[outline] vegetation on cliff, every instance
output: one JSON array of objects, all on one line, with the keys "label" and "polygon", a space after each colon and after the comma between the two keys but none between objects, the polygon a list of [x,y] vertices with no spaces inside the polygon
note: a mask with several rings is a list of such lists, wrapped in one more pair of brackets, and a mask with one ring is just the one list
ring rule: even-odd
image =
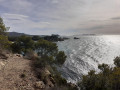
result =
[{"label": "vegetation on cliff", "polygon": [[[25,36],[20,36],[11,46],[13,52],[18,53],[23,53],[26,58],[27,55],[28,59],[33,60],[33,64],[32,66],[38,79],[42,80],[45,84],[49,84],[47,83],[48,81],[48,77],[51,78],[52,83],[54,83],[54,89],[60,87],[65,89],[62,90],[77,90],[77,87],[75,86],[71,86],[71,84],[67,83],[66,78],[65,80],[57,70],[56,66],[60,66],[65,62],[66,58],[66,56],[64,52],[58,50],[58,46],[56,45],[57,44],[46,40],[44,40],[42,39],[35,42],[33,41],[31,37]],[[51,75],[50,76],[46,76],[46,74],[44,74],[44,72],[46,69],[50,71]],[[42,69],[43,71],[40,70]],[[53,88],[52,86],[51,88]]]},{"label": "vegetation on cliff", "polygon": [[110,67],[109,65],[105,64],[98,65],[98,68],[101,70],[99,71],[101,72],[97,73],[93,70],[92,69],[89,73],[88,71],[88,75],[83,75],[82,79],[78,84],[81,89],[82,90],[120,90],[120,57],[116,57],[114,60],[115,67]]},{"label": "vegetation on cliff", "polygon": [[[38,87],[42,84],[44,87],[44,84],[49,85],[49,87],[53,90],[58,90],[56,89],[60,88],[64,90],[77,90],[77,87],[68,83],[67,82],[61,75],[57,70],[56,66],[60,66],[65,62],[66,58],[66,56],[64,52],[63,51],[59,51],[57,46],[56,43],[50,42],[51,41],[56,41],[55,38],[50,39],[50,41],[42,39],[38,37],[31,37],[24,35],[21,36],[16,38],[13,42],[9,41],[7,36],[6,35],[6,28],[3,22],[2,18],[0,18],[0,50],[3,49],[10,50],[14,53],[18,53],[23,55],[29,59],[32,60],[32,64],[31,66],[34,72],[36,77],[40,80],[36,85]],[[23,73],[21,73],[20,77],[23,78],[24,78],[27,76]],[[19,55],[18,56],[19,58]],[[51,83],[53,84],[50,84]]]}]

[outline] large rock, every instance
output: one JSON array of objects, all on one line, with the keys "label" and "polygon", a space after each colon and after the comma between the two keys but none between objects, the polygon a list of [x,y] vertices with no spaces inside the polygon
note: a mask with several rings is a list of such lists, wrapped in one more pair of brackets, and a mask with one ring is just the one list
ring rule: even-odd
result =
[{"label": "large rock", "polygon": [[55,82],[49,70],[47,69],[44,70],[44,71],[46,79],[47,85],[47,86],[52,87],[54,87]]},{"label": "large rock", "polygon": [[5,65],[6,64],[1,61],[0,62],[0,71]]},{"label": "large rock", "polygon": [[8,57],[4,54],[0,53],[0,59],[7,59]]},{"label": "large rock", "polygon": [[48,71],[50,70],[45,69],[44,73],[45,73],[46,76],[48,76],[52,74]]},{"label": "large rock", "polygon": [[39,81],[35,83],[35,87],[39,89],[44,89],[45,87],[45,83],[44,85],[43,81]]},{"label": "large rock", "polygon": [[[40,78],[44,83],[46,88],[50,88],[55,86],[55,81],[50,72],[47,68],[43,69],[37,68],[36,71],[39,76],[40,74]],[[39,86],[38,83],[37,86]]]}]

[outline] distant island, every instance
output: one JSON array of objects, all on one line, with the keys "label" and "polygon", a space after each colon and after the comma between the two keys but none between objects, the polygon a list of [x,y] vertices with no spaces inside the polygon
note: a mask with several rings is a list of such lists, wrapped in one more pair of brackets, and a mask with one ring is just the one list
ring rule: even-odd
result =
[{"label": "distant island", "polygon": [[74,39],[78,39],[80,38],[74,37]]},{"label": "distant island", "polygon": [[17,38],[24,35],[27,36],[33,37],[32,38],[32,40],[37,41],[41,39],[42,39],[54,42],[61,41],[63,41],[69,39],[69,38],[61,36],[57,34],[47,35],[31,35],[23,33],[15,32],[7,32],[8,38],[10,41],[16,41]]},{"label": "distant island", "polygon": [[86,36],[90,35],[95,36],[97,34],[82,34],[82,35]]}]

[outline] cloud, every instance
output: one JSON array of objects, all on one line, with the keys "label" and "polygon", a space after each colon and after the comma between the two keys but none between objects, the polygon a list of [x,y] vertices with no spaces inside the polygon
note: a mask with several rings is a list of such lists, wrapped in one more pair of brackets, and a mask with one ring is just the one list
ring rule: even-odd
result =
[{"label": "cloud", "polygon": [[44,31],[44,28],[48,28],[50,24],[49,22],[36,22],[29,19],[31,17],[27,16],[18,14],[10,14],[6,13],[4,14],[3,15],[4,19],[3,17],[5,23],[9,26],[14,26],[12,27],[11,27],[10,31],[16,31],[16,28],[18,32],[23,32],[24,31],[26,33],[33,34],[34,30],[37,32],[39,32],[34,29],[41,29],[42,30],[43,29]]},{"label": "cloud", "polygon": [[54,4],[56,4],[60,2],[57,0],[48,0],[48,2],[50,2]]},{"label": "cloud", "polygon": [[120,20],[120,17],[112,17],[114,18],[110,18],[113,20]]},{"label": "cloud", "polygon": [[28,16],[17,14],[4,13],[2,16],[5,18],[9,18],[14,19],[12,18],[17,19],[21,19],[28,18]]},{"label": "cloud", "polygon": [[[69,35],[81,33],[114,33],[112,32],[119,33],[118,32],[118,28],[120,24],[119,20],[120,18],[119,8],[120,8],[120,1],[118,0],[103,0],[105,1],[99,0],[10,0],[12,1],[4,0],[0,0],[0,12],[1,16],[5,19],[6,26],[7,25],[11,27],[10,31],[16,31],[28,33],[33,34],[34,31],[34,34],[49,34],[56,33],[64,35],[64,34],[69,33]],[[116,28],[116,23],[118,24]],[[113,32],[111,30],[112,27],[113,31]],[[113,30],[117,30],[117,31],[115,31]]]}]

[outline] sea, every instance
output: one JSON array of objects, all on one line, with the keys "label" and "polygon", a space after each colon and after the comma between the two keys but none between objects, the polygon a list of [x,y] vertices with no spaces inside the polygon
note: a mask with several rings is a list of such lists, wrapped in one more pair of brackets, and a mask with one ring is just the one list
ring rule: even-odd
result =
[{"label": "sea", "polygon": [[[67,58],[64,64],[59,68],[58,68],[64,78],[66,78],[68,82],[76,83],[82,79],[82,76],[88,74],[89,71],[91,70],[95,70],[96,72],[96,73],[100,71],[98,68],[98,65],[103,63],[108,64],[111,66],[109,67],[114,67],[114,63],[113,61],[115,57],[120,56],[120,35],[73,35],[75,36],[70,36],[68,40],[58,42],[57,44],[60,51],[64,51],[67,56]],[[74,37],[77,37],[77,39],[74,39]]]}]

